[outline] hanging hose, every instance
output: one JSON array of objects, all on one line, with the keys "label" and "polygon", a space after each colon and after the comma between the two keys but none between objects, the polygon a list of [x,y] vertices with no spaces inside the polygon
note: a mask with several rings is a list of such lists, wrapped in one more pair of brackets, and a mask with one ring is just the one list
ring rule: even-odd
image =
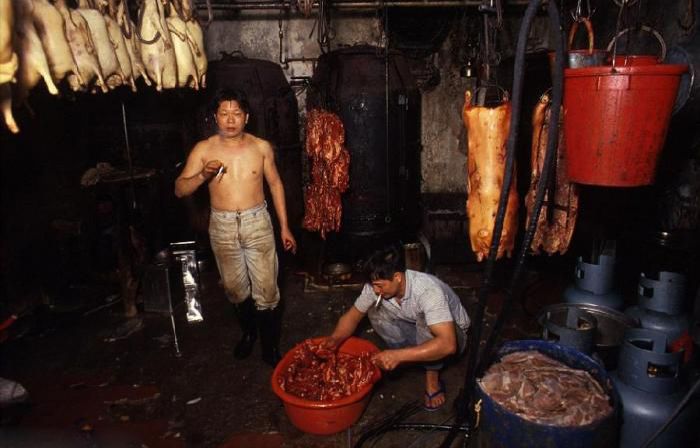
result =
[{"label": "hanging hose", "polygon": [[[516,260],[501,311],[493,327],[482,353],[476,374],[480,375],[485,370],[486,362],[490,361],[492,350],[510,310],[514,292],[518,285],[525,261],[526,255],[536,231],[539,217],[548,185],[550,176],[554,177],[554,170],[558,143],[559,127],[551,124],[548,129],[548,138],[541,180],[536,191],[533,214],[530,220]],[[563,39],[555,39],[556,62],[554,66],[550,123],[559,123],[559,117],[561,109],[563,84]],[[560,29],[559,15],[554,16],[550,8],[550,26],[555,29]],[[516,74],[518,69],[516,60]],[[553,195],[549,196],[553,201]],[[514,96],[516,95],[514,85]],[[522,83],[522,73],[520,78]]]},{"label": "hanging hose", "polygon": [[[504,177],[497,214],[495,219],[491,244],[478,297],[478,303],[469,340],[467,367],[464,386],[457,403],[458,416],[455,425],[455,429],[464,422],[473,406],[473,395],[476,379],[478,354],[481,338],[481,330],[486,304],[490,291],[496,256],[502,233],[509,191],[513,176],[513,170],[520,118],[525,50],[527,38],[531,24],[542,0],[532,0],[525,11],[519,34],[515,56],[514,78],[512,93],[512,111],[508,141]],[[545,189],[550,172],[558,138],[558,127],[562,96],[563,72],[563,41],[561,34],[555,41],[555,68],[553,76],[553,94],[551,118],[550,123],[555,123],[549,129],[547,146],[541,181],[538,185],[533,215],[519,253],[511,280],[511,286],[505,299],[502,312],[483,352],[484,355],[488,355],[507,310],[512,300],[512,290],[520,275],[526,253],[533,236],[542,206]],[[550,22],[550,29],[560,31],[559,13],[555,1],[548,1],[548,11]],[[441,448],[449,448],[454,440],[458,431],[452,430],[441,444]],[[472,421],[469,428],[474,428]]]}]

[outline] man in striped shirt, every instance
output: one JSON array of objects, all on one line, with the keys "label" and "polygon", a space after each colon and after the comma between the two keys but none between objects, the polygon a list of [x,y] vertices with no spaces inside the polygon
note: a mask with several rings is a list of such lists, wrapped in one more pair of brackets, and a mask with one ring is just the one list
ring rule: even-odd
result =
[{"label": "man in striped shirt", "polygon": [[450,287],[433,275],[405,269],[403,251],[392,248],[375,252],[365,265],[369,280],[354,304],[339,320],[332,334],[326,338],[324,343],[329,347],[336,347],[353,334],[361,320],[367,315],[373,328],[384,340],[389,348],[374,355],[373,362],[383,370],[392,370],[403,363],[421,363],[425,368],[425,410],[437,410],[446,402],[445,390],[439,376],[444,360],[449,356],[462,353],[466,346],[467,331],[470,323],[469,318],[457,295]]}]

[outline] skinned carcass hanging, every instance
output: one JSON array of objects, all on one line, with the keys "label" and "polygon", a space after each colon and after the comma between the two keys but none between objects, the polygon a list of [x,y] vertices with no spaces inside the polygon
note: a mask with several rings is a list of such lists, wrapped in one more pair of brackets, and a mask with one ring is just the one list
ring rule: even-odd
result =
[{"label": "skinned carcass hanging", "polygon": [[31,0],[13,0],[16,20],[16,52],[19,56],[19,68],[17,74],[18,88],[19,92],[18,97],[24,100],[30,90],[38,84],[39,80],[43,78],[50,93],[55,95],[59,93],[51,75],[47,58],[33,22],[33,12],[34,6]]},{"label": "skinned carcass hanging", "polygon": [[[478,261],[485,259],[488,255],[500,196],[503,185],[506,157],[506,146],[510,125],[511,105],[506,96],[497,107],[475,106],[472,101],[473,93],[466,90],[463,111],[463,120],[467,131],[468,141],[467,212],[469,223],[469,233],[471,245]],[[517,219],[518,199],[516,188],[515,176],[513,176],[509,191],[503,229],[497,252],[497,258],[501,258],[504,254],[511,255],[514,246],[518,223]]]},{"label": "skinned carcass hanging", "polygon": [[177,68],[177,87],[191,87],[198,91],[199,87],[199,79],[191,48],[188,42],[188,38],[187,26],[175,2],[170,2],[169,14],[166,18],[166,22],[173,46]]},{"label": "skinned carcass hanging", "polygon": [[[538,254],[542,250],[551,255],[556,253],[563,254],[567,251],[574,231],[578,213],[578,188],[568,178],[562,125],[559,129],[555,171],[550,175],[550,184],[547,189],[534,236],[530,246],[534,253]],[[550,121],[551,111],[551,100],[549,94],[543,94],[536,106],[533,113],[532,126],[531,176],[530,187],[525,199],[525,203],[527,210],[527,221],[530,221],[534,207],[536,190],[541,178],[547,144],[548,129],[551,125]]]},{"label": "skinned carcass hanging", "polygon": [[110,39],[114,47],[115,54],[123,76],[123,81],[131,86],[132,91],[136,93],[135,77],[130,56],[127,49],[127,42],[125,39],[120,26],[117,20],[118,9],[114,0],[110,0],[108,5],[103,3],[100,7],[100,11],[102,12]]},{"label": "skinned carcass hanging", "polygon": [[105,19],[100,11],[92,7],[88,0],[79,0],[79,7],[77,11],[87,22],[90,33],[95,47],[102,72],[108,88],[113,89],[123,84],[124,80],[124,75],[119,64],[115,50],[115,46],[110,38]]},{"label": "skinned carcass hanging", "polygon": [[156,90],[160,91],[164,88],[169,89],[177,87],[177,65],[173,46],[164,15],[164,6],[160,0],[145,0],[141,8],[137,30],[142,58],[149,77],[156,83]]},{"label": "skinned carcass hanging", "polygon": [[197,72],[199,84],[201,88],[206,88],[206,78],[208,63],[204,42],[203,31],[196,16],[193,11],[193,6],[190,0],[182,0],[181,6],[182,10],[182,14],[187,28],[188,43],[190,47]]},{"label": "skinned carcass hanging", "polygon": [[80,84],[84,84],[76,63],[74,59],[67,39],[65,35],[65,29],[63,17],[56,7],[47,0],[31,0],[33,7],[32,11],[34,24],[46,55],[52,77],[55,83],[59,83],[69,74],[73,74],[77,77]]},{"label": "skinned carcass hanging", "polygon": [[97,50],[93,41],[87,21],[76,11],[68,8],[66,4],[66,0],[56,0],[55,5],[64,18],[65,34],[67,39],[72,53],[77,65],[80,75],[69,74],[67,78],[70,85],[73,90],[78,90],[83,86],[88,87],[97,79],[96,85],[100,87],[104,93],[108,90],[97,55]]},{"label": "skinned carcass hanging", "polygon": [[144,65],[141,54],[140,42],[135,31],[135,25],[127,13],[124,0],[113,0],[115,3],[114,8],[116,8],[115,17],[123,35],[126,44],[126,48],[130,61],[132,69],[133,80],[137,80],[140,76],[148,87],[152,84],[149,78]]}]

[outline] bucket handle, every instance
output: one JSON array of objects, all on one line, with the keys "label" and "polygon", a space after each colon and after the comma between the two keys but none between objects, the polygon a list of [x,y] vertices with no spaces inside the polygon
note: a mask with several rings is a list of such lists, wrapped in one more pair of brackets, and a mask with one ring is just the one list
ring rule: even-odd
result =
[{"label": "bucket handle", "polygon": [[594,49],[594,36],[593,27],[591,22],[589,18],[582,18],[577,20],[573,23],[569,32],[568,39],[568,49],[571,50],[574,38],[579,26],[579,23],[584,23],[587,33],[588,41],[588,48],[589,54],[592,54]]},{"label": "bucket handle", "polygon": [[[667,47],[665,41],[662,36],[658,31],[651,27],[646,25],[642,25],[639,29],[647,32],[653,35],[658,41],[660,45],[661,53],[659,59],[661,61],[665,60],[666,55],[667,51]],[[629,27],[624,29],[615,35],[610,42],[607,47],[607,51],[610,52],[617,39],[632,30],[637,28],[635,27]],[[615,58],[612,59],[613,67],[615,64]]]}]

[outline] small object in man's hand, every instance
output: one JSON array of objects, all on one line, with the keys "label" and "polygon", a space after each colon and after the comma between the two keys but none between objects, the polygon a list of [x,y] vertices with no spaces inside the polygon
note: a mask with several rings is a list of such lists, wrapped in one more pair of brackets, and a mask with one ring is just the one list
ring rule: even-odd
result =
[{"label": "small object in man's hand", "polygon": [[226,169],[224,165],[221,165],[219,168],[215,177],[219,177],[219,183],[223,177],[223,173],[224,175],[226,173]]},{"label": "small object in man's hand", "polygon": [[375,310],[379,308],[381,304],[382,300],[382,298],[381,294],[378,294],[375,302],[374,305]]}]

